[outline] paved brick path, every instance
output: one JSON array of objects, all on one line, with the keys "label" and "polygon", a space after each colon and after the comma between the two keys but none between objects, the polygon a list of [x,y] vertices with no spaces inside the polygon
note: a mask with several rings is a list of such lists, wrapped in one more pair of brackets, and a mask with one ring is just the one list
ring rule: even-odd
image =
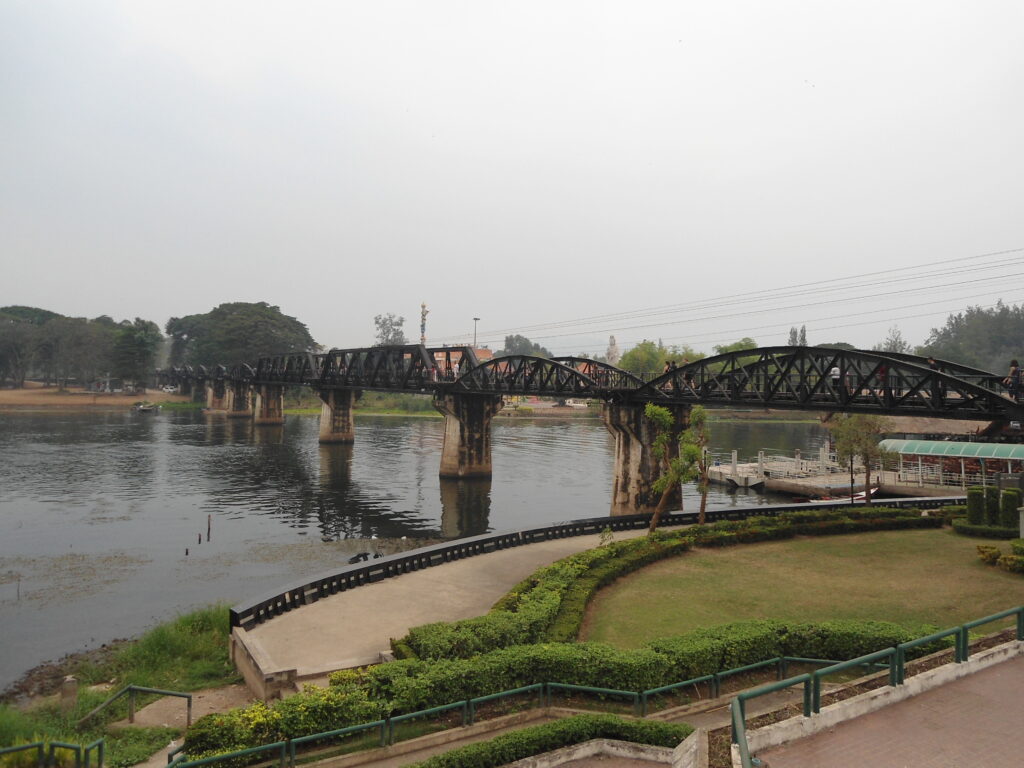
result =
[{"label": "paved brick path", "polygon": [[985,768],[1014,765],[1020,762],[1019,734],[1024,730],[1024,658],[1018,657],[872,713],[846,722],[829,731],[762,752],[757,755],[772,768],[904,768],[922,766],[929,768]]}]

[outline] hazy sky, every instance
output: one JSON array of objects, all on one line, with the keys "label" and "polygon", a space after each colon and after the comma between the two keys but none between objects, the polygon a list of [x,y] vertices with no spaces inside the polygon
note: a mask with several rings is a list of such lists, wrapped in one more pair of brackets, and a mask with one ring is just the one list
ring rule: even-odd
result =
[{"label": "hazy sky", "polygon": [[[870,347],[895,323],[912,343],[965,305],[1024,301],[1024,5],[1019,0],[955,2],[601,2],[373,1],[353,2],[196,2],[0,0],[0,303],[33,305],[76,316],[146,317],[160,323],[228,301],[267,301],[305,322],[320,343],[344,347],[372,343],[374,314],[404,314],[408,336],[417,338],[420,302],[429,304],[429,341],[466,342],[479,316],[480,341],[499,348],[504,333],[524,333],[558,353],[603,352],[610,332],[625,346],[646,337],[703,348],[748,335],[763,344],[784,343],[789,325],[807,324],[810,343],[843,340]],[[862,287],[839,291],[811,285],[790,296],[717,298],[851,277]],[[945,265],[989,269],[928,274],[928,264],[1006,251],[1005,255]]]}]

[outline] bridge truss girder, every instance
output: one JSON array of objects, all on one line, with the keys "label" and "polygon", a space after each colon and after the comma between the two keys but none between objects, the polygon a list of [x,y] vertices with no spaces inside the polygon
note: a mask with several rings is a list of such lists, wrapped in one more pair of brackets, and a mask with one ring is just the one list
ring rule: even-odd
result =
[{"label": "bridge truss girder", "polygon": [[806,347],[769,347],[730,353],[707,358],[673,370],[624,395],[630,400],[657,402],[665,401],[716,406],[811,410],[978,420],[1019,419],[1024,415],[1024,408],[1001,392],[994,375],[950,364],[975,380],[962,378],[911,360],[882,353]]}]

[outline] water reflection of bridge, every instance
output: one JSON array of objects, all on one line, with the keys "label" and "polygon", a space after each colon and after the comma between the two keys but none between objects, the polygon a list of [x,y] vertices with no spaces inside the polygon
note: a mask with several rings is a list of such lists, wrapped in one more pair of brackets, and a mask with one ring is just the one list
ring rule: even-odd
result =
[{"label": "water reflection of bridge", "polygon": [[612,513],[646,510],[656,502],[651,486],[659,471],[651,451],[653,432],[642,411],[647,403],[658,403],[674,413],[676,429],[684,429],[691,406],[765,408],[999,421],[1022,420],[1024,408],[1004,393],[998,375],[946,361],[934,363],[913,355],[805,347],[769,347],[730,353],[697,361],[659,375],[638,376],[598,361],[571,357],[549,359],[527,356],[510,356],[479,362],[471,348],[406,345],[334,350],[321,354],[291,354],[260,358],[251,365],[174,368],[157,372],[161,382],[180,385],[185,392],[204,387],[208,409],[231,416],[253,418],[257,425],[283,422],[283,393],[286,386],[309,386],[323,401],[319,441],[347,443],[354,440],[353,406],[363,390],[432,394],[435,407],[447,417],[439,472],[443,477],[468,478],[491,476],[491,419],[502,407],[504,395],[531,395],[601,399],[604,424],[616,437]]}]

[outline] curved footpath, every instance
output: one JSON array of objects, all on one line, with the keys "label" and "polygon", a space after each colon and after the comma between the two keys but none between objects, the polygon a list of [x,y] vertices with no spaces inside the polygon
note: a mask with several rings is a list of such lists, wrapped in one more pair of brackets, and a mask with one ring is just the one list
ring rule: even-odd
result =
[{"label": "curved footpath", "polygon": [[[232,655],[256,696],[271,697],[307,682],[323,684],[331,671],[378,663],[382,654],[390,654],[390,639],[403,637],[412,627],[439,621],[451,621],[479,616],[489,611],[493,604],[534,571],[567,556],[600,545],[600,535],[587,535],[542,541],[449,562],[347,590],[273,618],[248,630],[235,627],[232,637]],[[615,541],[645,535],[646,529],[614,532]]]}]

